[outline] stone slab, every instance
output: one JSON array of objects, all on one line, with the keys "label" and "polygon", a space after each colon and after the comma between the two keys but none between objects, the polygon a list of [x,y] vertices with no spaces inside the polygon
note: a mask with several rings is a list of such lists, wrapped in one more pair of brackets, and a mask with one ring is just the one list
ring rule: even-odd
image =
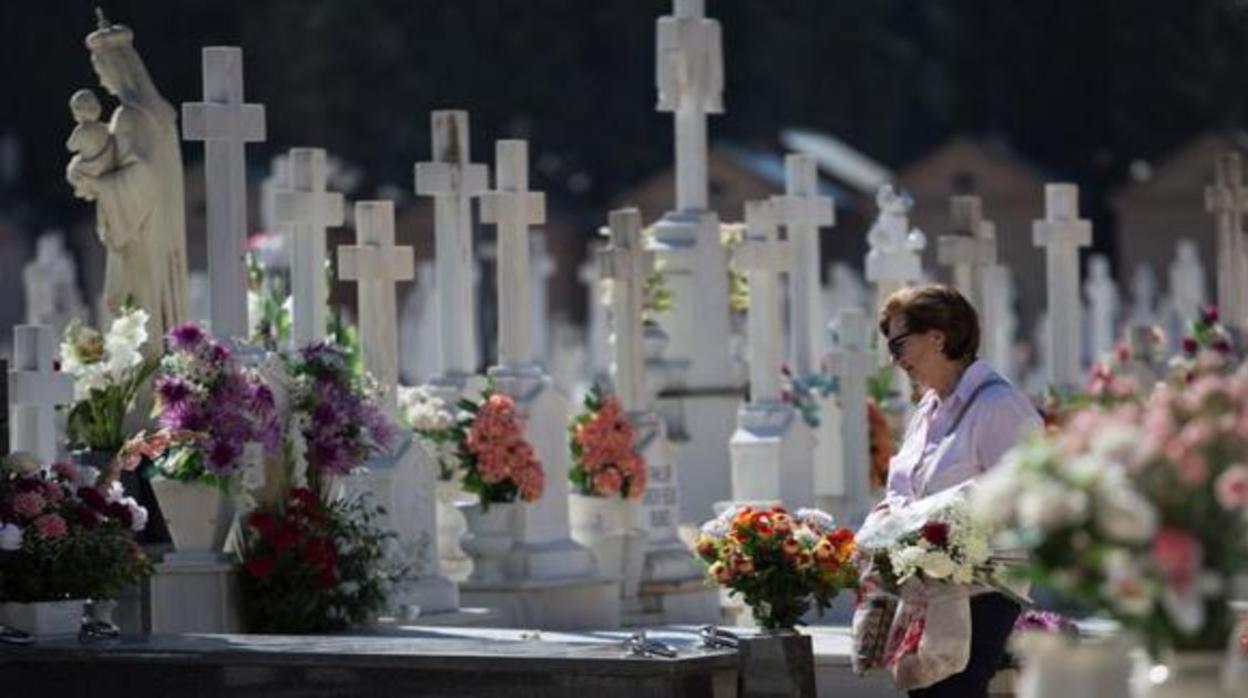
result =
[{"label": "stone slab", "polygon": [[620,594],[619,581],[611,578],[594,577],[547,580],[528,580],[515,582],[488,584],[466,582],[460,586],[460,600],[465,605],[497,609],[503,618],[499,624],[505,627],[539,628],[545,630],[611,629],[620,627]]},{"label": "stone slab", "polygon": [[332,636],[201,635],[128,637],[106,645],[81,645],[75,640],[52,641],[28,647],[0,648],[0,672],[14,695],[81,695],[90,687],[91,696],[265,696],[497,696],[501,697],[562,696],[581,698],[590,690],[598,698],[617,696],[737,696],[738,657],[736,651],[687,648],[674,658],[633,657],[620,638],[604,638],[594,642],[577,642],[484,632],[464,637],[428,628],[425,636],[412,639]]}]

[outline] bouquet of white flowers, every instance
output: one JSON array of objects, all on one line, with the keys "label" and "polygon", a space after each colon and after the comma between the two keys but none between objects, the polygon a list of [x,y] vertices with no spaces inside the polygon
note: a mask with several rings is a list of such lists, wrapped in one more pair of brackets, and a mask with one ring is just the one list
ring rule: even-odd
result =
[{"label": "bouquet of white flowers", "polygon": [[145,310],[130,307],[123,310],[104,334],[75,320],[67,327],[60,349],[61,369],[75,378],[75,400],[68,413],[68,435],[73,447],[104,451],[117,451],[126,441],[125,419],[134,406],[135,397],[157,367],[157,360],[144,358],[141,352],[148,339],[147,324],[149,316]]}]

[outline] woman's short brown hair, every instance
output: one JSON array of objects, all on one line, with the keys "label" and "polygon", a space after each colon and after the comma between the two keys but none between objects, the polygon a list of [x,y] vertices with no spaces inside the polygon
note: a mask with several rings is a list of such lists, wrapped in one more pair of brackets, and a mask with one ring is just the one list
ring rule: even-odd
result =
[{"label": "woman's short brown hair", "polygon": [[938,330],[945,334],[943,353],[952,361],[971,361],[976,358],[980,340],[980,327],[977,312],[968,300],[956,289],[941,283],[903,288],[888,297],[879,313],[879,330],[887,338],[891,318],[898,315],[904,318],[906,330],[910,332],[922,332]]}]

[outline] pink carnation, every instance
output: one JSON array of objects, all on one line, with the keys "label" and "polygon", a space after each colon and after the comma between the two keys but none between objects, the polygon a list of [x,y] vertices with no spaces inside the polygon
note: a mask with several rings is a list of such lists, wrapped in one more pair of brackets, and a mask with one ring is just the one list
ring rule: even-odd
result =
[{"label": "pink carnation", "polygon": [[37,492],[32,491],[28,492],[24,492],[14,495],[11,500],[11,506],[14,512],[19,516],[29,519],[39,516],[43,511],[46,505],[46,501],[44,497]]},{"label": "pink carnation", "polygon": [[521,481],[519,485],[521,500],[528,502],[537,501],[541,496],[544,490],[544,483],[545,479],[539,463],[535,462],[529,467],[522,470]]},{"label": "pink carnation", "polygon": [[1225,509],[1232,510],[1245,507],[1248,503],[1248,465],[1236,464],[1230,467],[1217,478],[1215,485],[1215,492],[1217,500]]},{"label": "pink carnation", "polygon": [[57,539],[66,535],[68,531],[67,525],[64,519],[58,514],[45,514],[37,518],[34,522],[34,527],[38,535],[47,539]]},{"label": "pink carnation", "polygon": [[595,493],[601,496],[611,496],[618,493],[623,483],[623,479],[619,471],[615,468],[607,468],[593,476],[593,484]]},{"label": "pink carnation", "polygon": [[44,495],[50,503],[57,503],[63,500],[65,495],[61,485],[57,482],[52,481],[44,482]]}]

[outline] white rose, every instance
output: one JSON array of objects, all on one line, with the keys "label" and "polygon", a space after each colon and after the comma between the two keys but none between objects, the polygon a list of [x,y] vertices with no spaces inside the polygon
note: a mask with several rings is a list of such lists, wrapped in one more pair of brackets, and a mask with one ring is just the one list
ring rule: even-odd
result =
[{"label": "white rose", "polygon": [[979,536],[972,536],[965,541],[962,546],[964,555],[970,564],[979,564],[987,561],[990,555],[989,545],[985,539]]},{"label": "white rose", "polygon": [[147,509],[138,504],[136,500],[130,497],[125,497],[121,501],[130,511],[132,522],[131,527],[132,531],[137,532],[143,531],[147,524],[149,515]]},{"label": "white rose", "polygon": [[948,554],[942,551],[930,551],[922,554],[918,562],[918,566],[927,575],[935,579],[942,579],[950,577],[954,572],[957,566],[949,556]]},{"label": "white rose", "polygon": [[23,540],[23,529],[15,524],[7,523],[0,527],[0,550],[7,551],[16,551],[22,546]]},{"label": "white rose", "polygon": [[970,565],[957,565],[953,573],[952,578],[955,583],[962,585],[966,585],[972,583],[974,575],[974,568]]}]

